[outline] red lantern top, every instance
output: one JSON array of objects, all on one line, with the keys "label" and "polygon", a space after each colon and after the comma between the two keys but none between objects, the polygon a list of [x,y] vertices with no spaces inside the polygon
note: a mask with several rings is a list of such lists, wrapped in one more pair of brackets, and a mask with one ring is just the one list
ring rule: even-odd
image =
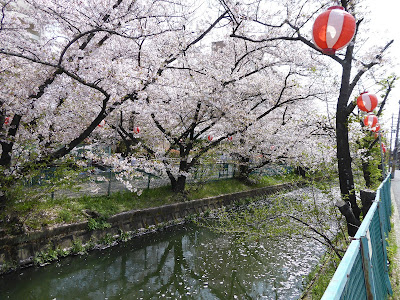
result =
[{"label": "red lantern top", "polygon": [[227,138],[230,142],[231,140],[232,142],[233,138],[232,136],[228,136]]},{"label": "red lantern top", "polygon": [[375,115],[371,114],[369,115],[367,115],[364,119],[364,125],[370,128],[374,128],[377,124],[378,123],[378,119]]},{"label": "red lantern top", "polygon": [[213,137],[213,136],[210,135],[206,138],[210,141],[212,141]]},{"label": "red lantern top", "polygon": [[355,34],[356,24],[354,17],[345,11],[343,7],[339,6],[333,6],[318,16],[315,21],[313,27],[313,40],[315,45],[325,54],[330,55],[334,55],[336,51],[341,49],[347,46],[353,38],[354,34]]},{"label": "red lantern top", "polygon": [[136,134],[140,133],[140,128],[139,127],[135,127],[134,130],[135,135]]},{"label": "red lantern top", "polygon": [[367,112],[371,112],[377,107],[378,101],[376,95],[367,92],[363,92],[357,99],[357,105],[360,110]]},{"label": "red lantern top", "polygon": [[10,117],[5,117],[4,124],[7,125],[10,123]]}]

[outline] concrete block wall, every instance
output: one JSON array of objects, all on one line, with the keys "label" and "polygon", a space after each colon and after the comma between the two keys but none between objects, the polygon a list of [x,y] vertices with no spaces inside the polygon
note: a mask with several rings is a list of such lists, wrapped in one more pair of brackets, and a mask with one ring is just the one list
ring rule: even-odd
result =
[{"label": "concrete block wall", "polygon": [[87,221],[78,223],[63,225],[17,236],[8,236],[0,238],[0,270],[11,263],[15,266],[22,267],[32,264],[35,253],[48,250],[49,247],[66,249],[72,247],[74,241],[79,241],[84,244],[98,241],[108,234],[113,236],[117,235],[121,232],[134,232],[138,230],[147,228],[153,225],[160,225],[169,223],[180,220],[190,215],[201,213],[210,210],[230,205],[236,201],[241,199],[274,193],[285,189],[289,189],[299,185],[289,183],[242,192],[195,200],[140,210],[134,210],[120,213],[110,217],[107,221],[111,226],[107,229],[89,231]]}]

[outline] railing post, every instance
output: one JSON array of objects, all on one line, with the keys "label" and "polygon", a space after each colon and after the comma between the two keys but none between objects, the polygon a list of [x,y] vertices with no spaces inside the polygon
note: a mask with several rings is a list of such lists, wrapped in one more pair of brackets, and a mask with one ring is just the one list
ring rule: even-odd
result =
[{"label": "railing post", "polygon": [[388,225],[389,231],[391,231],[390,216],[392,215],[391,202],[391,183],[390,178],[387,178],[383,188],[386,190],[384,202],[385,202],[386,211],[388,216],[389,216],[388,221]]},{"label": "railing post", "polygon": [[[107,196],[110,196],[111,195],[111,191],[112,177],[112,166],[110,166],[109,171],[109,182],[107,192]],[[111,156],[111,148],[112,147],[108,146],[108,156]]]},{"label": "railing post", "polygon": [[[363,267],[365,283],[366,291],[368,300],[376,300],[375,281],[374,283],[373,269],[371,263],[371,258],[369,254],[370,249],[369,248],[369,238],[365,236],[364,236],[360,238],[361,246],[361,254],[363,263]],[[368,232],[367,230],[367,235],[369,235]]]},{"label": "railing post", "polygon": [[385,228],[386,226],[385,214],[385,210],[382,206],[382,202],[381,202],[379,203],[378,204],[378,208],[377,212],[379,216],[380,225],[381,239],[383,255],[384,266],[385,276],[384,280],[385,280],[387,291],[390,295],[394,295],[393,294],[389,277],[388,263],[387,265],[388,259],[387,253],[386,246],[387,248],[386,236],[388,232]]},{"label": "railing post", "polygon": [[112,170],[110,166],[109,173],[109,179],[107,191],[107,196],[110,196],[111,194],[112,177]]}]

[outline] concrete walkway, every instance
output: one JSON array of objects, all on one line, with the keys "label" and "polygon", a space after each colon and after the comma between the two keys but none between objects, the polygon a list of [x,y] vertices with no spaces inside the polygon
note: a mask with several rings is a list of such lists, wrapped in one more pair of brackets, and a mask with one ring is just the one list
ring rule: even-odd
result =
[{"label": "concrete walkway", "polygon": [[392,218],[391,218],[393,226],[391,231],[394,232],[396,237],[396,243],[398,248],[396,257],[394,259],[394,263],[396,267],[393,271],[391,278],[391,282],[393,291],[393,299],[400,299],[400,293],[399,289],[400,283],[400,218],[399,214],[400,208],[400,171],[397,170],[394,177],[391,182],[391,196],[393,209]]},{"label": "concrete walkway", "polygon": [[396,221],[400,222],[399,216],[398,213],[400,210],[400,170],[396,170],[398,171],[395,171],[395,175],[393,179],[391,180],[392,194],[391,193],[392,199],[392,203],[395,209],[394,210],[394,214],[393,216],[395,217],[397,212],[397,218],[393,218],[393,222]]}]

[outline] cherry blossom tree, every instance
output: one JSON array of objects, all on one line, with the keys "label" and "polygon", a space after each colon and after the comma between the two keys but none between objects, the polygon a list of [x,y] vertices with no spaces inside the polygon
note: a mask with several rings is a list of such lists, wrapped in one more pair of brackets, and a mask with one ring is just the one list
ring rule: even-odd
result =
[{"label": "cherry blossom tree", "polygon": [[[33,164],[41,167],[58,163],[89,136],[107,144],[113,144],[122,139],[127,145],[145,149],[147,158],[139,167],[149,172],[166,173],[175,191],[183,191],[188,173],[210,151],[232,136],[240,136],[272,113],[285,114],[284,109],[295,102],[311,98],[318,94],[311,83],[299,88],[299,82],[307,76],[300,73],[311,68],[298,53],[289,54],[276,45],[255,45],[251,42],[230,38],[225,25],[238,22],[225,4],[216,2],[209,9],[210,13],[198,12],[190,2],[142,1],[91,2],[35,1],[9,1],[3,4],[1,34],[5,42],[0,50],[2,57],[2,83],[1,118],[10,120],[9,125],[2,128],[0,164],[6,173],[16,175],[8,177],[10,182],[2,182],[2,189],[12,183],[15,177],[26,173]],[[131,157],[102,157],[105,162],[124,174],[120,178],[128,184],[134,170]],[[179,151],[178,165],[170,158],[175,149]],[[134,135],[133,126],[141,126],[141,135]],[[210,40],[216,41],[210,48]],[[264,132],[263,141],[269,133]],[[212,33],[212,39],[205,39]],[[210,142],[207,136],[214,136]]]},{"label": "cherry blossom tree", "polygon": [[[338,92],[336,110],[336,134],[339,181],[343,201],[338,202],[337,205],[347,221],[349,234],[354,235],[360,223],[360,209],[356,201],[352,164],[352,160],[350,152],[348,123],[349,117],[356,105],[354,99],[355,88],[360,83],[360,79],[371,71],[374,66],[381,64],[385,52],[393,41],[384,42],[380,47],[372,47],[367,50],[362,48],[366,38],[366,32],[362,31],[365,15],[358,1],[341,0],[340,4],[356,18],[356,32],[353,40],[344,50],[332,55],[325,55],[326,59],[338,64],[341,71],[341,77],[338,83]],[[284,1],[274,2],[274,5],[263,5],[263,1],[257,1],[252,3],[236,4],[224,2],[229,9],[229,13],[236,22],[232,29],[231,36],[261,45],[267,43],[287,43],[287,48],[295,51],[314,50],[314,57],[322,57],[322,52],[313,43],[310,37],[312,21],[322,9],[326,9],[328,4],[317,1],[302,1],[296,4],[291,1]],[[274,18],[264,18],[264,11],[274,9],[278,12]],[[251,32],[245,29],[247,27],[254,28]],[[316,66],[317,70],[325,66]],[[305,33],[308,29],[309,34]]]},{"label": "cherry blossom tree", "polygon": [[0,33],[1,44],[0,51],[1,66],[0,105],[1,154],[0,165],[4,175],[1,179],[1,204],[6,202],[6,191],[18,176],[26,175],[29,169],[54,164],[66,156],[92,133],[103,120],[107,121],[117,109],[123,106],[138,105],[147,99],[146,90],[162,78],[168,67],[195,45],[202,41],[227,14],[222,10],[209,14],[197,14],[195,2],[154,0],[130,1],[81,1],[41,0],[11,1],[2,2]]},{"label": "cherry blossom tree", "polygon": [[[332,62],[338,63],[342,73],[336,111],[337,156],[340,185],[344,201],[338,204],[352,231],[359,223],[359,209],[356,203],[347,125],[349,117],[355,106],[352,95],[361,78],[373,67],[381,62],[383,54],[390,43],[363,57],[357,58],[363,51],[357,51],[357,43],[351,43],[344,52],[330,56],[323,55],[311,42],[311,37],[303,34],[310,26],[312,18],[325,6],[316,1],[269,1],[266,6],[263,1],[236,3],[229,1],[210,2],[208,6],[185,1],[142,0],[138,1],[84,1],[38,0],[12,1],[2,3],[0,31],[1,85],[0,113],[1,149],[0,165],[6,176],[1,179],[1,203],[5,202],[7,189],[18,176],[26,175],[29,169],[57,163],[87,138],[97,136],[104,144],[122,140],[129,146],[145,149],[147,158],[143,167],[167,174],[175,191],[183,191],[188,173],[208,153],[232,136],[239,140],[248,133],[253,142],[256,133],[262,133],[262,124],[271,117],[285,120],[287,108],[295,115],[294,103],[327,94],[317,83],[332,78],[327,72]],[[126,151],[125,156],[108,157],[108,164],[132,174],[131,158]],[[276,129],[277,135],[271,137],[269,132],[264,132],[261,139],[267,143],[288,139],[290,135]],[[356,16],[360,15],[355,2],[343,0],[342,5]],[[171,156],[177,150],[179,154],[178,163],[171,163]],[[133,126],[141,126],[140,137],[132,132]],[[250,145],[241,149],[241,155],[255,148]],[[362,22],[361,16],[357,24],[357,42]],[[296,143],[295,130],[291,137],[292,149]],[[294,157],[295,153],[288,155],[288,147],[279,154]],[[215,42],[211,52],[209,44]]]},{"label": "cherry blossom tree", "polygon": [[[254,156],[255,152],[239,141],[246,139],[250,140],[249,144],[268,145],[275,129],[268,130],[263,126],[276,118],[285,120],[286,111],[289,106],[295,111],[302,111],[305,104],[320,94],[315,91],[315,80],[307,80],[310,66],[298,63],[296,54],[280,56],[282,49],[275,47],[255,47],[246,42],[227,37],[221,41],[215,42],[208,46],[212,51],[202,46],[194,47],[178,60],[169,66],[165,72],[165,76],[146,90],[145,104],[136,110],[137,125],[144,129],[140,138],[121,124],[115,128],[123,140],[129,145],[136,145],[140,143],[154,163],[157,159],[163,166],[158,165],[160,172],[165,172],[170,180],[173,190],[183,193],[187,178],[204,157],[224,145],[229,145],[228,148],[235,149],[236,157],[243,158],[241,166],[247,169],[250,156]],[[273,137],[282,141],[299,138],[295,133],[298,129],[288,126]],[[272,122],[269,127],[274,128]]]}]

